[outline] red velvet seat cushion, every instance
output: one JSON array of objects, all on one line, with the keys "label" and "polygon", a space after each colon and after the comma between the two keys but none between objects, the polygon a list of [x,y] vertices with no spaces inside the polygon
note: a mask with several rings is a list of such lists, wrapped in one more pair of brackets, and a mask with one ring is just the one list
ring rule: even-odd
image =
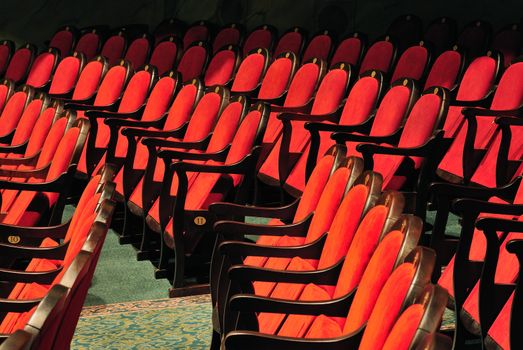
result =
[{"label": "red velvet seat cushion", "polygon": [[327,34],[321,34],[312,38],[304,52],[302,58],[303,62],[306,62],[312,58],[316,58],[320,59],[327,60],[331,49],[332,43],[332,38]]},{"label": "red velvet seat cushion", "polygon": [[87,60],[91,60],[97,53],[100,39],[97,33],[87,33],[83,35],[78,41],[74,50],[82,53],[86,56]]},{"label": "red velvet seat cushion", "polygon": [[34,61],[29,72],[26,82],[27,85],[32,86],[36,88],[40,88],[44,86],[50,79],[53,70],[56,57],[52,53],[44,52],[37,57]]},{"label": "red velvet seat cushion", "polygon": [[134,69],[137,69],[145,64],[149,53],[150,44],[147,38],[138,38],[131,42],[126,52],[125,59],[129,61],[131,65]]},{"label": "red velvet seat cushion", "polygon": [[360,68],[360,74],[369,70],[379,70],[385,73],[389,71],[393,56],[394,48],[393,44],[388,41],[378,41],[371,46],[367,51],[361,63]]},{"label": "red velvet seat cushion", "polygon": [[205,64],[207,59],[207,53],[204,47],[200,46],[192,46],[184,53],[178,65],[177,69],[180,73],[182,77],[183,82],[199,77],[202,73]]},{"label": "red velvet seat cushion", "polygon": [[276,98],[282,95],[286,88],[291,78],[292,63],[289,58],[282,57],[275,60],[269,67],[262,82],[258,95],[258,98],[263,99],[267,99]]},{"label": "red velvet seat cushion", "polygon": [[213,42],[213,53],[216,52],[223,47],[230,44],[234,45],[238,45],[240,38],[241,32],[237,29],[235,25],[234,27],[229,27],[221,29],[216,35]]},{"label": "red velvet seat cushion", "polygon": [[[265,56],[259,53],[253,53],[243,59],[236,73],[231,89],[234,92],[248,92],[254,90],[259,83],[262,77],[263,70],[265,63]],[[283,60],[281,63],[282,68],[285,68],[285,62],[289,60]],[[277,89],[279,87],[270,86]],[[285,79],[285,72],[283,72],[284,77]],[[278,81],[283,79],[279,79]]]},{"label": "red velvet seat cushion", "polygon": [[120,35],[113,35],[106,40],[103,46],[100,54],[107,59],[108,63],[111,65],[117,64],[119,60],[124,57],[124,52],[126,44],[126,41],[124,37]]},{"label": "red velvet seat cushion", "polygon": [[71,91],[74,87],[77,81],[79,71],[80,67],[80,61],[77,57],[69,56],[61,60],[56,69],[52,79],[51,84],[49,88],[49,93],[54,94],[62,94]]},{"label": "red velvet seat cushion", "polygon": [[165,41],[159,43],[154,49],[152,53],[150,58],[149,63],[157,68],[159,75],[162,75],[170,70],[174,67],[178,53],[178,48],[174,41]]},{"label": "red velvet seat cushion", "polygon": [[264,48],[269,49],[272,45],[272,34],[269,30],[265,29],[257,29],[250,33],[243,43],[243,56],[247,56],[250,51],[257,48]]},{"label": "red velvet seat cushion", "polygon": [[409,350],[424,313],[424,308],[422,304],[415,304],[408,307],[401,315],[394,325],[387,338],[383,346],[383,350]]},{"label": "red velvet seat cushion", "polygon": [[450,50],[442,53],[434,62],[425,82],[424,90],[431,87],[440,86],[451,90],[455,86],[460,70],[462,57],[460,53],[456,51]]},{"label": "red velvet seat cushion", "polygon": [[209,64],[206,70],[204,78],[204,82],[206,86],[225,85],[231,79],[235,67],[236,59],[236,55],[234,51],[230,50],[221,50],[214,55]]},{"label": "red velvet seat cushion", "polygon": [[92,96],[95,92],[101,79],[103,66],[101,62],[97,61],[92,61],[87,64],[83,69],[79,77],[75,88],[72,96],[72,100],[81,100],[86,99]]},{"label": "red velvet seat cushion", "polygon": [[18,84],[24,77],[31,62],[33,55],[32,51],[25,47],[23,47],[15,52],[11,58],[10,62],[5,73],[5,78],[9,79]]},{"label": "red velvet seat cushion", "polygon": [[[400,314],[406,297],[412,282],[416,269],[411,263],[405,263],[401,265],[392,273],[380,292],[366,326],[360,345],[359,349],[364,350],[378,349],[382,348],[386,338]],[[344,329],[344,333],[348,333],[352,330],[358,329],[349,317]]]},{"label": "red velvet seat cushion", "polygon": [[396,67],[392,76],[391,81],[394,81],[400,78],[410,78],[416,80],[420,80],[423,75],[428,61],[429,55],[427,49],[423,46],[412,46],[405,50],[397,62]]},{"label": "red velvet seat cushion", "polygon": [[335,64],[344,62],[352,65],[353,66],[357,65],[361,54],[362,46],[362,42],[359,38],[355,37],[352,37],[345,39],[341,42],[338,45],[331,60],[331,64]]},{"label": "red velvet seat cushion", "polygon": [[[300,55],[301,48],[303,41],[303,37],[301,33],[297,31],[289,31],[281,36],[276,47],[274,51],[274,57],[278,57],[281,54],[285,52],[292,52],[297,55]],[[303,59],[304,62],[308,60]],[[312,56],[315,57],[317,56]]]}]

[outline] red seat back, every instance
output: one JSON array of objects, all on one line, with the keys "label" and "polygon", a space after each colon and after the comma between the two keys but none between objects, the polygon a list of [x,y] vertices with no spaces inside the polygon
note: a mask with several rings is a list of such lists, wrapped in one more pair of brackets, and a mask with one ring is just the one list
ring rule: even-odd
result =
[{"label": "red seat back", "polygon": [[181,47],[179,42],[174,36],[170,36],[157,44],[154,49],[152,53],[150,58],[149,63],[154,66],[158,69],[158,74],[162,75],[169,71],[174,67],[181,52]]},{"label": "red seat back", "polygon": [[[265,74],[270,58],[268,51],[260,48],[253,52],[252,52],[241,61],[232,84],[231,91],[238,93],[251,91],[258,87]],[[281,72],[284,77],[286,72]]]},{"label": "red seat back", "polygon": [[483,53],[486,49],[492,34],[492,28],[490,24],[484,21],[478,20],[470,23],[465,26],[462,31],[459,35],[457,41],[458,45],[464,49],[467,54],[471,57],[477,57]]},{"label": "red seat back", "polygon": [[223,85],[227,85],[231,80],[238,64],[239,64],[239,57],[237,47],[229,46],[216,52],[211,59],[205,72],[203,80],[205,86]]},{"label": "red seat back", "polygon": [[190,46],[195,42],[202,41],[208,41],[210,34],[210,30],[207,23],[204,21],[200,21],[195,23],[187,29],[183,37],[183,46],[186,48]]},{"label": "red seat back", "polygon": [[195,79],[192,83],[188,83],[183,86],[177,94],[169,110],[164,126],[164,130],[172,130],[177,129],[189,120],[194,109],[203,94],[201,83]]},{"label": "red seat back", "polygon": [[[275,58],[285,52],[293,52],[296,56],[300,56],[304,45],[305,39],[305,35],[302,29],[298,27],[293,27],[295,28],[290,29],[280,37],[276,46],[273,54]],[[314,55],[310,57],[318,57]]]},{"label": "red seat back", "polygon": [[134,40],[130,43],[126,53],[124,59],[128,61],[133,69],[137,69],[142,66],[146,63],[151,49],[152,43],[152,39],[149,38],[147,34],[143,34],[142,37],[138,38]]},{"label": "red seat back", "polygon": [[426,80],[424,88],[425,89],[438,86],[451,90],[456,86],[459,76],[464,65],[464,56],[458,51],[458,47],[454,46],[452,50],[445,51],[437,57],[432,66]]},{"label": "red seat back", "polygon": [[402,51],[412,45],[421,40],[422,33],[423,29],[423,25],[421,19],[416,16],[411,14],[407,14],[399,17],[394,20],[390,25],[387,31],[387,35],[391,37],[397,45],[399,50]]},{"label": "red seat back", "polygon": [[26,83],[28,85],[38,89],[42,88],[48,84],[55,69],[58,62],[58,53],[55,49],[51,48],[47,51],[42,53],[36,57],[32,65],[27,78]]},{"label": "red seat back", "polygon": [[99,56],[96,59],[88,63],[81,71],[76,85],[72,96],[72,100],[83,100],[91,98],[97,92],[99,85],[103,78],[106,73],[108,66],[107,61],[103,57]]},{"label": "red seat back", "polygon": [[333,44],[333,39],[327,29],[321,33],[313,37],[308,44],[303,54],[302,60],[305,62],[313,58],[318,58],[323,60],[328,61],[332,50]]},{"label": "red seat back", "polygon": [[3,74],[7,68],[14,50],[14,44],[12,41],[8,40],[3,40],[0,44],[0,74]]},{"label": "red seat back", "polygon": [[182,75],[182,81],[185,82],[190,80],[201,76],[207,63],[208,59],[208,48],[204,42],[197,42],[192,45],[186,49],[179,63],[177,68],[178,72]]},{"label": "red seat back", "polygon": [[49,91],[50,94],[65,94],[73,90],[79,78],[80,73],[85,63],[85,57],[81,54],[75,51],[72,56],[69,56],[62,59],[57,66],[50,84]]},{"label": "red seat back", "polygon": [[99,106],[107,106],[112,104],[121,96],[123,88],[124,88],[130,73],[129,65],[126,61],[122,60],[120,64],[109,69],[101,82],[94,101],[92,105]]},{"label": "red seat back", "polygon": [[347,63],[353,66],[358,66],[359,63],[364,51],[365,47],[365,43],[360,33],[356,32],[350,36],[344,39],[338,44],[331,60],[331,64],[335,64],[343,62]]},{"label": "red seat back", "polygon": [[95,28],[89,28],[84,30],[76,45],[75,50],[84,54],[87,60],[93,59],[98,53],[100,49],[101,43],[101,39],[97,29]]},{"label": "red seat back", "polygon": [[287,52],[276,58],[274,62],[269,66],[261,84],[258,94],[258,98],[263,99],[270,99],[277,98],[283,95],[287,90],[296,70],[297,60],[295,55],[289,52]]},{"label": "red seat back", "polygon": [[377,41],[369,47],[361,63],[360,68],[360,74],[369,70],[378,70],[386,74],[390,69],[394,60],[396,52],[396,49],[393,43],[391,42],[388,36],[383,40],[379,40]]},{"label": "red seat back", "polygon": [[514,58],[518,57],[521,51],[522,46],[523,36],[518,24],[514,24],[500,30],[494,37],[492,41],[491,48],[500,52],[503,54],[503,63],[505,68],[509,66],[512,62]]},{"label": "red seat back", "polygon": [[111,36],[105,41],[101,51],[100,55],[106,58],[108,62],[111,66],[117,63],[120,59],[124,57],[124,53],[126,49],[127,45],[127,41],[124,33],[120,30],[119,32]]},{"label": "red seat back", "polygon": [[425,31],[424,36],[424,40],[431,43],[435,49],[435,53],[439,54],[446,50],[450,49],[451,45],[455,42],[456,36],[456,32],[457,28],[456,23],[453,19],[446,17],[442,17],[432,21],[428,26]]},{"label": "red seat back", "polygon": [[243,55],[247,56],[248,53],[257,48],[264,48],[271,51],[274,42],[274,38],[276,34],[276,31],[274,27],[267,25],[263,25],[256,28],[251,31],[246,38],[243,44]]},{"label": "red seat back", "polygon": [[78,32],[77,34],[77,29],[73,27],[68,25],[57,30],[51,39],[49,43],[49,48],[56,48],[59,52],[62,58],[70,54],[75,43],[77,38]]},{"label": "red seat back", "polygon": [[5,78],[9,79],[16,83],[23,81],[26,77],[33,61],[36,49],[30,44],[26,44],[15,52],[12,57],[5,73]]},{"label": "red seat back", "polygon": [[403,78],[409,78],[418,81],[422,79],[428,66],[430,58],[430,52],[421,41],[419,45],[408,47],[400,57],[394,70],[391,80],[393,82],[398,79]]},{"label": "red seat back", "polygon": [[213,41],[213,54],[219,50],[227,45],[239,46],[243,35],[243,28],[236,23],[232,23],[226,26],[225,26],[219,30],[215,37]]}]

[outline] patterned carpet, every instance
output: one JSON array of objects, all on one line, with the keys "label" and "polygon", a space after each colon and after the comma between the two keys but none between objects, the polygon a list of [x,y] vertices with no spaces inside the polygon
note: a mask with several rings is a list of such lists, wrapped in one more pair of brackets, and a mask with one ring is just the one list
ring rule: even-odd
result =
[{"label": "patterned carpet", "polygon": [[210,295],[202,295],[181,298],[131,302],[92,306],[84,307],[72,344],[71,349],[175,349],[208,349],[210,344],[211,326]]}]

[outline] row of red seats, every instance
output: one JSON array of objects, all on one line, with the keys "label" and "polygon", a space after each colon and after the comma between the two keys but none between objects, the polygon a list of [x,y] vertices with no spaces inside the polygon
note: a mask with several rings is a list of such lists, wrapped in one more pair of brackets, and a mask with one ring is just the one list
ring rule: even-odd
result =
[{"label": "row of red seats", "polygon": [[79,316],[94,274],[97,263],[111,220],[115,205],[112,199],[115,187],[111,180],[115,173],[109,168],[105,168],[101,173],[93,177],[86,187],[77,204],[76,209],[71,219],[58,225],[33,227],[8,225],[2,224],[0,230],[10,237],[19,237],[18,242],[12,240],[0,244],[2,255],[2,279],[3,313],[0,325],[1,341],[0,349],[69,349]]}]

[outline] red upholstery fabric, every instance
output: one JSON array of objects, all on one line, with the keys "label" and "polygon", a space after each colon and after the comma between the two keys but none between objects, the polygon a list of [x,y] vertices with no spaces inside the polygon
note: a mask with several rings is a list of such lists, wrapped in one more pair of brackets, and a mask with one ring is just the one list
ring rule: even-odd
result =
[{"label": "red upholstery fabric", "polygon": [[351,38],[344,39],[337,47],[331,60],[331,64],[335,64],[344,62],[352,65],[353,66],[357,66],[361,54],[362,48],[362,43],[360,39],[356,37],[349,37]]},{"label": "red upholstery fabric", "polygon": [[192,115],[191,120],[184,135],[184,141],[197,141],[202,139],[208,135],[213,128],[219,112],[220,105],[222,101],[219,94],[211,92],[203,96],[196,107]]},{"label": "red upholstery fabric", "polygon": [[29,103],[27,107],[24,111],[20,118],[15,130],[13,137],[10,143],[12,145],[19,145],[27,141],[30,136],[41,111],[43,103],[43,100],[39,99],[35,99]]},{"label": "red upholstery fabric", "polygon": [[[364,350],[378,349],[382,348],[387,336],[398,317],[403,306],[404,301],[413,279],[416,268],[411,263],[404,263],[397,268],[391,275],[383,287],[381,291],[371,314],[368,320],[366,328],[361,341],[359,349]],[[345,326],[344,333],[348,333],[349,329],[353,329],[354,324],[349,317]]]},{"label": "red upholstery fabric", "polygon": [[[298,56],[299,56],[301,48],[303,42],[303,38],[302,34],[297,31],[291,31],[286,33],[281,36],[276,47],[274,51],[274,57],[278,57],[281,54],[285,52],[292,52]],[[308,60],[303,59],[304,62]],[[315,57],[317,56],[312,56]]]},{"label": "red upholstery fabric", "polygon": [[[488,331],[486,343],[490,343],[496,345],[502,349],[510,349],[510,337],[509,333],[511,312],[514,295],[514,292],[508,300],[496,318],[494,322]],[[486,346],[490,349],[492,347]]]},{"label": "red upholstery fabric", "polygon": [[19,49],[14,53],[12,57],[5,73],[5,78],[9,79],[18,84],[24,77],[31,62],[33,54],[31,50],[26,47]]},{"label": "red upholstery fabric", "polygon": [[263,29],[257,29],[250,33],[243,43],[243,56],[247,56],[250,51],[257,48],[265,48],[270,49],[272,43],[273,37],[272,39],[272,34],[269,30]]},{"label": "red upholstery fabric", "polygon": [[216,123],[211,139],[206,150],[209,153],[217,152],[223,149],[232,141],[235,132],[238,127],[243,109],[242,103],[238,102],[231,103],[224,109]]},{"label": "red upholstery fabric", "polygon": [[80,67],[80,62],[78,58],[72,56],[68,56],[61,60],[56,69],[51,82],[49,89],[49,94],[61,94],[66,93],[72,90],[76,84]]},{"label": "red upholstery fabric", "polygon": [[[345,254],[349,255],[351,251],[359,252],[351,254],[365,254],[365,244],[372,245],[373,235],[375,231],[380,231],[376,234],[378,239],[382,224],[380,214],[383,215],[383,221],[386,214],[386,210],[381,213],[376,214],[378,217],[369,218],[365,217],[360,225],[360,220],[363,214],[368,195],[368,188],[364,185],[359,184],[352,188],[347,194],[341,203],[332,222],[329,232],[318,263],[318,269],[323,269],[332,266],[338,262]],[[367,244],[361,241],[362,231],[365,231]],[[358,248],[352,248],[357,244]]]},{"label": "red upholstery fabric", "polygon": [[411,78],[415,80],[420,80],[422,77],[428,62],[429,54],[425,46],[411,46],[406,50],[404,52],[399,59],[391,79],[392,82],[400,78]]},{"label": "red upholstery fabric", "polygon": [[282,95],[286,88],[291,78],[291,74],[292,64],[291,60],[287,58],[279,58],[272,63],[269,67],[262,82],[259,93],[258,94],[258,98],[263,99],[267,99],[276,98]]},{"label": "red upholstery fabric", "polygon": [[[254,53],[244,58],[239,67],[234,79],[231,89],[231,91],[236,92],[248,92],[254,90],[258,85],[262,77],[263,70],[265,63],[265,58],[262,54]],[[284,60],[282,63],[289,60]],[[286,72],[283,72],[284,77]]]},{"label": "red upholstery fabric", "polygon": [[58,49],[62,57],[66,56],[71,50],[73,42],[73,33],[68,30],[62,30],[55,33],[51,39],[49,43],[49,47],[56,48]]},{"label": "red upholstery fabric", "polygon": [[216,52],[223,47],[230,44],[234,45],[238,45],[240,41],[240,31],[235,27],[228,27],[220,30],[214,39],[213,44],[213,52]]},{"label": "red upholstery fabric", "polygon": [[456,84],[461,65],[462,57],[460,53],[456,51],[450,50],[444,52],[435,60],[427,77],[424,89],[436,86],[440,86],[451,90]]},{"label": "red upholstery fabric", "polygon": [[165,130],[173,130],[179,127],[184,123],[190,119],[191,113],[193,109],[196,97],[197,91],[196,85],[189,84],[182,87],[182,88],[178,93],[170,108],[164,127]]},{"label": "red upholstery fabric", "polygon": [[95,106],[103,106],[108,105],[114,102],[120,95],[124,86],[125,80],[126,71],[125,67],[121,66],[114,66],[108,71],[100,85],[94,103]]},{"label": "red upholstery fabric", "polygon": [[152,53],[150,58],[149,63],[157,68],[159,76],[165,73],[174,67],[178,53],[178,48],[174,41],[165,41],[158,44],[154,49]]},{"label": "red upholstery fabric", "polygon": [[[412,109],[404,128],[399,142],[397,147],[418,147],[425,143],[430,137],[435,129],[441,101],[440,97],[434,94],[428,94],[421,97],[416,103]],[[402,156],[374,155],[374,171],[381,173],[384,179],[383,185],[386,189],[395,172],[399,167],[404,158]],[[416,157],[410,157],[414,162],[415,169],[420,167],[422,162],[422,158]]]},{"label": "red upholstery fabric", "polygon": [[150,44],[148,39],[143,37],[134,40],[129,46],[125,55],[125,59],[129,61],[132,67],[135,69],[145,64],[147,60],[150,48]]},{"label": "red upholstery fabric", "polygon": [[[149,92],[151,77],[151,72],[141,70],[134,74],[127,85],[124,92],[118,108],[118,112],[132,112],[138,109],[144,102]],[[113,93],[117,94],[121,91],[115,89]],[[102,84],[101,88],[102,90],[103,83]]]},{"label": "red upholstery fabric", "polygon": [[322,80],[316,94],[314,103],[311,110],[311,114],[318,115],[329,113],[336,110],[345,94],[347,84],[349,79],[347,71],[340,69],[333,69],[327,73],[327,74]]},{"label": "red upholstery fabric", "polygon": [[493,86],[496,75],[496,62],[492,57],[486,56],[480,56],[470,63],[460,83],[459,89],[457,93],[456,99],[464,101],[472,101],[484,98],[489,91]]},{"label": "red upholstery fabric", "polygon": [[208,27],[204,24],[200,25],[196,25],[191,27],[187,29],[183,38],[183,43],[184,47],[188,47],[193,43],[199,41],[207,41],[207,40],[209,36],[209,31]]},{"label": "red upholstery fabric", "polygon": [[2,71],[2,72],[6,69],[9,62],[11,52],[10,51],[9,46],[5,45],[0,45],[0,71]]},{"label": "red upholstery fabric", "polygon": [[50,80],[51,76],[54,66],[55,61],[55,57],[52,53],[44,52],[37,57],[34,61],[29,72],[26,82],[27,85],[32,86],[36,88],[41,88]]},{"label": "red upholstery fabric", "polygon": [[321,34],[312,38],[304,52],[302,58],[303,62],[305,62],[312,58],[316,58],[326,60],[328,60],[332,44],[332,39],[329,35],[325,34]]},{"label": "red upholstery fabric", "polygon": [[511,109],[518,108],[523,102],[523,82],[521,78],[523,74],[523,62],[518,62],[518,63],[511,65],[504,73],[499,83],[491,104],[491,109]]},{"label": "red upholstery fabric", "polygon": [[[55,112],[55,108],[47,108],[40,116],[37,120],[35,124],[27,145],[24,156],[31,156],[36,154],[42,147],[50,129],[54,118]],[[55,123],[65,123],[65,121],[59,121],[59,120]]]},{"label": "red upholstery fabric", "polygon": [[361,63],[360,68],[360,73],[370,70],[379,70],[385,73],[389,71],[393,56],[394,48],[392,43],[387,41],[378,41],[371,46],[367,51]]},{"label": "red upholstery fabric", "polygon": [[207,53],[204,47],[200,46],[192,46],[185,52],[180,61],[178,65],[177,69],[182,76],[182,81],[188,81],[201,75],[205,65],[207,58]]},{"label": "red upholstery fabric", "polygon": [[120,59],[124,57],[124,52],[126,44],[126,41],[124,37],[120,35],[113,35],[106,40],[103,46],[100,54],[106,58],[110,65],[116,64]]},{"label": "red upholstery fabric", "polygon": [[76,45],[75,50],[82,53],[86,56],[87,60],[94,58],[97,53],[100,40],[98,34],[94,33],[87,33],[83,35],[78,41]]},{"label": "red upholstery fabric", "polygon": [[8,88],[6,85],[0,84],[0,112],[2,111],[4,107],[6,102],[7,102]]},{"label": "red upholstery fabric", "polygon": [[342,296],[353,290],[359,283],[370,259],[380,240],[388,211],[387,207],[379,205],[370,210],[360,223],[348,250],[340,275],[339,280],[342,281],[342,285],[337,286],[335,292],[335,296]]},{"label": "red upholstery fabric", "polygon": [[92,61],[85,66],[81,73],[79,77],[74,91],[72,97],[73,100],[82,100],[91,97],[95,92],[101,79],[102,71],[103,66],[101,62],[97,61]]},{"label": "red upholstery fabric", "polygon": [[204,82],[206,86],[221,85],[225,85],[231,78],[233,74],[235,66],[236,59],[236,55],[234,51],[230,50],[221,50],[214,55],[209,64],[206,70],[204,78]]},{"label": "red upholstery fabric", "polygon": [[383,346],[383,350],[409,350],[412,342],[422,318],[424,313],[424,307],[420,304],[415,304],[408,307],[401,315],[394,325]]},{"label": "red upholstery fabric", "polygon": [[173,92],[176,86],[176,81],[172,78],[168,77],[164,77],[159,80],[154,86],[152,90],[147,99],[147,102],[143,113],[142,120],[155,120],[161,117],[167,110],[171,101],[171,97],[173,96]]},{"label": "red upholstery fabric", "polygon": [[338,323],[332,319],[324,315],[319,315],[315,320],[308,331],[305,337],[308,338],[333,338],[338,337],[342,335],[342,331]]},{"label": "red upholstery fabric", "polygon": [[8,100],[6,105],[0,116],[0,134],[5,135],[9,134],[15,128],[19,121],[23,113],[27,97],[25,92],[20,91],[13,94],[9,100]]},{"label": "red upholstery fabric", "polygon": [[[303,220],[308,215],[313,212],[317,205],[324,188],[328,180],[334,161],[334,157],[329,155],[320,159],[313,171],[306,186],[296,211],[293,222],[297,222]],[[261,266],[267,261],[267,257],[259,257],[249,256],[244,259],[244,265]],[[264,245],[273,245],[278,241],[278,237],[270,236],[260,236],[257,241],[257,244]],[[270,224],[282,224],[277,220],[271,220]]]}]

